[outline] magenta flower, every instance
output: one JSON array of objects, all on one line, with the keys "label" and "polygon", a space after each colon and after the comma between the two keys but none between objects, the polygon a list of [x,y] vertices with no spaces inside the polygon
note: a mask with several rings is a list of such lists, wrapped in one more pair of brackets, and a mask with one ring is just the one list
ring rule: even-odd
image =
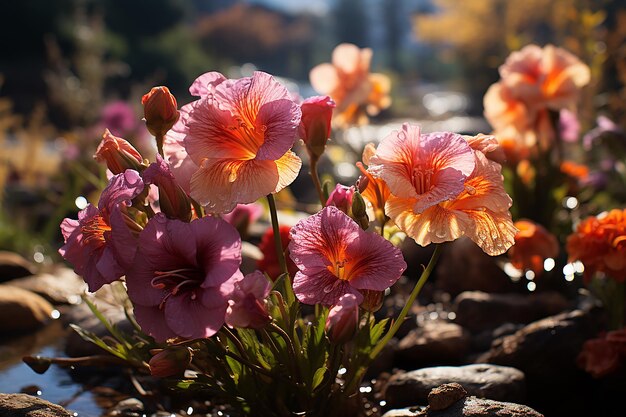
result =
[{"label": "magenta flower", "polygon": [[137,117],[132,107],[126,101],[113,101],[104,106],[101,113],[101,121],[102,125],[109,129],[114,136],[125,136],[134,132],[139,125],[139,117]]},{"label": "magenta flower", "polygon": [[406,264],[399,249],[377,234],[365,232],[349,217],[337,208],[330,205],[312,216],[296,224],[290,232],[291,240],[289,247],[290,255],[299,270],[294,278],[293,289],[298,299],[305,304],[314,304],[318,303],[329,306],[337,303],[342,295],[354,294],[359,304],[363,300],[363,296],[359,290],[384,290],[395,283],[406,268]]},{"label": "magenta flower", "polygon": [[257,203],[252,203],[250,204],[239,204],[229,213],[222,215],[222,218],[229,223],[234,226],[239,230],[247,230],[248,226],[257,221],[262,215],[264,210],[262,205]]},{"label": "magenta flower", "polygon": [[335,189],[331,192],[325,206],[334,206],[338,208],[342,211],[347,214],[349,213],[352,206],[353,198],[355,191],[355,187],[350,185],[350,187],[340,184],[336,184]]},{"label": "magenta flower", "polygon": [[169,219],[160,212],[150,220],[139,236],[139,248],[133,267],[126,276],[129,297],[133,303],[135,315],[143,330],[159,341],[178,336],[189,339],[209,337],[216,333],[224,323],[225,314],[235,281],[241,279],[241,241],[235,229],[223,220],[215,217],[205,217],[188,223]]},{"label": "magenta flower", "polygon": [[359,321],[359,304],[354,294],[347,294],[340,297],[336,305],[331,308],[325,324],[325,330],[330,341],[334,343],[345,343],[352,339],[356,332]]},{"label": "magenta flower", "polygon": [[164,151],[176,177],[193,198],[213,213],[225,213],[230,211],[238,204],[250,203],[271,193],[278,192],[296,179],[301,166],[301,160],[290,150],[294,143],[301,116],[301,109],[292,99],[287,89],[276,81],[271,75],[256,71],[253,76],[235,80],[229,80],[219,73],[213,72],[199,77],[190,88],[191,93],[201,98],[185,106],[180,111],[180,118],[167,135],[164,145]]},{"label": "magenta flower", "polygon": [[248,328],[258,329],[264,327],[271,319],[268,312],[265,301],[269,294],[271,289],[271,283],[262,272],[256,271],[245,276],[243,280],[235,282],[235,288],[227,310],[225,322],[231,327]]},{"label": "magenta flower", "polygon": [[94,292],[104,285],[112,282],[124,275],[126,269],[132,262],[136,249],[135,239],[127,226],[121,209],[129,204],[131,200],[143,191],[144,185],[139,173],[133,170],[128,170],[112,177],[101,195],[97,208],[90,204],[78,213],[78,220],[66,218],[61,222],[61,230],[64,237],[65,245],[59,249],[59,253],[68,261],[73,264],[75,272],[83,277],[88,286],[89,291]]}]

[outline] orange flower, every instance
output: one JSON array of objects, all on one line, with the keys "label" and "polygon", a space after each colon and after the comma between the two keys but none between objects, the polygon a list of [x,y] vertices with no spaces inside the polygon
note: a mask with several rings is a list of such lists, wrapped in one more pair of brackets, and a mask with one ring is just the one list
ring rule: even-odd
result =
[{"label": "orange flower", "polygon": [[367,114],[373,116],[391,105],[389,94],[391,86],[389,78],[383,74],[375,73],[369,74],[372,50],[368,48],[360,49],[356,45],[344,43],[337,46],[332,53],[332,63],[323,63],[313,68],[310,73],[310,80],[313,88],[321,94],[331,96],[337,105],[333,119],[336,124],[343,127],[354,124],[364,124],[368,122]]},{"label": "orange flower", "polygon": [[584,277],[587,284],[596,272],[601,272],[619,282],[624,282],[626,278],[626,209],[614,209],[596,216],[591,216],[584,220],[577,226],[576,231],[567,238],[567,250],[570,261],[580,260],[585,266]]},{"label": "orange flower", "polygon": [[589,174],[589,169],[586,165],[578,164],[572,161],[562,161],[560,168],[561,172],[576,180],[580,181],[584,181],[588,178]]},{"label": "orange flower", "polygon": [[367,171],[364,165],[369,166],[371,157],[375,154],[376,150],[374,145],[370,143],[365,146],[362,156],[362,162],[357,162],[357,166],[362,174],[358,181],[358,185],[359,191],[367,203],[368,217],[376,219],[382,222],[385,215],[384,210],[385,204],[390,195],[390,191],[384,180],[375,177]]},{"label": "orange flower", "polygon": [[555,110],[574,106],[579,97],[581,88],[590,82],[590,69],[574,55],[563,49],[548,44],[543,48],[536,45],[528,45],[519,51],[513,52],[500,68],[503,85],[508,89],[512,97],[522,101],[530,108],[549,108]]},{"label": "orange flower", "polygon": [[96,152],[93,157],[98,162],[106,164],[108,169],[115,175],[122,173],[127,169],[132,169],[141,172],[145,167],[141,154],[126,140],[112,135],[110,131],[106,129],[103,135],[103,139],[98,146]]},{"label": "orange flower", "polygon": [[534,272],[536,276],[540,276],[544,270],[544,261],[548,258],[554,258],[558,256],[559,250],[558,242],[555,236],[547,231],[544,227],[530,220],[520,220],[514,223],[514,226],[519,229],[515,236],[515,245],[509,249],[508,254],[510,260],[514,267],[523,271],[530,270]]},{"label": "orange flower", "polygon": [[385,205],[386,213],[400,229],[422,246],[454,240],[464,235],[468,236],[489,255],[497,255],[505,252],[513,243],[516,230],[512,222],[509,210],[511,200],[504,190],[500,165],[488,159],[479,149],[488,145],[482,141],[490,141],[489,137],[473,138],[469,141],[458,134],[443,132],[421,135],[419,127],[404,124],[401,131],[394,131],[382,141],[371,160],[369,171],[384,180],[392,193]]},{"label": "orange flower", "polygon": [[161,137],[167,133],[177,121],[179,117],[179,112],[177,109],[177,102],[175,98],[170,92],[168,88],[163,86],[154,87],[146,94],[142,98],[142,103],[144,107],[144,114],[147,127],[151,134],[157,137]]}]

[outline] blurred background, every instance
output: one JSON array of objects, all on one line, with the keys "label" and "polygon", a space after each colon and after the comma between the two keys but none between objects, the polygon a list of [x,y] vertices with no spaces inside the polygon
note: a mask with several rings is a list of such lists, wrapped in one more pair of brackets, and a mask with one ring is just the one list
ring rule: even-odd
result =
[{"label": "blurred background", "polygon": [[141,97],[154,85],[168,85],[182,106],[191,100],[187,88],[198,75],[215,69],[231,77],[242,77],[259,68],[283,79],[290,89],[304,97],[315,95],[307,77],[312,66],[329,61],[333,48],[339,43],[348,42],[373,49],[372,71],[387,74],[392,80],[392,105],[371,121],[374,126],[401,119],[428,122],[457,121],[446,129],[466,133],[491,130],[482,117],[482,98],[489,85],[498,80],[498,68],[509,53],[529,43],[556,44],[576,54],[592,68],[592,82],[585,91],[579,114],[583,132],[592,128],[599,113],[626,129],[626,6],[621,0],[475,0],[462,2],[449,0],[184,0],[27,0],[3,2],[0,24],[0,250],[13,250],[39,263],[53,262],[60,238],[58,222],[96,200],[105,176],[91,158],[105,127],[146,153],[154,147],[142,121]]}]

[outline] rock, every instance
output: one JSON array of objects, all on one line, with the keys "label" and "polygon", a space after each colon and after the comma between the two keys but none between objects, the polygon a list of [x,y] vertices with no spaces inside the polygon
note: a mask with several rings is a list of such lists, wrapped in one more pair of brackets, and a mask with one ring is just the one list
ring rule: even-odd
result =
[{"label": "rock", "polygon": [[40,398],[25,394],[0,394],[0,417],[73,417],[73,414],[69,412],[62,407],[49,402]]},{"label": "rock", "polygon": [[459,383],[452,383],[448,384],[444,384],[431,390],[428,396],[428,405],[430,410],[434,411],[446,409],[459,400],[468,396],[466,391]]},{"label": "rock", "polygon": [[417,417],[422,409],[422,407],[410,407],[412,408],[396,409],[387,411],[382,417]]},{"label": "rock", "polygon": [[[600,330],[600,317],[596,309],[589,310],[574,310],[533,322],[513,334],[495,340],[490,350],[477,358],[477,362],[485,362],[516,367],[525,373],[527,383],[529,403],[539,408],[548,415],[576,416],[581,415],[603,415],[594,412],[581,414],[581,410],[589,408],[590,388],[585,381],[589,378],[576,364],[576,359],[585,340],[594,337]],[[608,402],[615,403],[615,399],[604,393],[595,393],[596,396],[603,399],[593,406],[594,410]],[[561,402],[553,399],[571,397],[571,401]]]},{"label": "rock", "polygon": [[21,256],[16,253],[7,251],[0,251],[0,282],[5,282],[13,279],[32,275],[35,271],[34,265]]},{"label": "rock", "polygon": [[576,364],[576,359],[584,341],[596,335],[599,330],[599,325],[594,314],[580,310],[573,310],[531,323],[513,334],[495,340],[490,350],[479,357],[478,361],[510,366],[520,369],[530,379],[558,381],[578,370]]},{"label": "rock", "polygon": [[461,363],[464,357],[468,352],[470,348],[471,342],[470,334],[460,326],[456,324],[443,321],[438,320],[424,322],[423,326],[417,328],[409,332],[398,344],[396,355],[397,360],[400,366],[406,369],[414,369],[419,365],[428,365],[444,363]]},{"label": "rock", "polygon": [[445,366],[425,368],[408,372],[397,373],[390,378],[384,390],[384,397],[390,407],[400,407],[426,404],[429,392],[434,388],[447,383],[458,383],[466,390],[469,395],[501,401],[524,402],[526,389],[525,378],[522,372],[513,368],[487,364],[476,364],[456,367]]},{"label": "rock", "polygon": [[437,266],[437,275],[435,283],[438,288],[455,296],[463,291],[476,290],[492,293],[513,292],[516,286],[497,264],[494,258],[484,253],[474,242],[467,238],[460,238],[446,245]]},{"label": "rock", "polygon": [[478,352],[482,352],[489,350],[494,340],[498,338],[512,334],[524,327],[524,325],[522,324],[505,323],[494,329],[485,330],[477,334],[472,334],[472,350]]},{"label": "rock", "polygon": [[447,408],[442,410],[433,410],[428,408],[415,415],[421,417],[544,417],[544,416],[528,406],[513,403],[497,401],[472,397],[467,397],[457,401]]},{"label": "rock", "polygon": [[140,417],[145,414],[144,411],[144,404],[139,399],[133,398],[126,398],[107,410],[102,417]]},{"label": "rock", "polygon": [[81,296],[87,288],[87,286],[81,277],[75,274],[73,270],[61,266],[51,273],[44,273],[13,280],[9,284],[37,293],[54,305],[65,304],[78,304],[81,300]]},{"label": "rock", "polygon": [[[84,303],[73,308],[66,314],[62,316],[63,320],[67,323],[74,324],[85,330],[91,332],[100,337],[109,335],[109,332],[99,319],[93,314],[87,305]],[[104,351],[99,347],[85,340],[77,333],[73,331],[67,337],[65,348],[65,353],[71,357],[76,357],[103,354]],[[132,333],[133,329],[131,324],[127,319],[121,306],[107,303],[102,300],[91,300],[96,303],[99,310],[112,324],[116,325],[119,330],[128,333]]]},{"label": "rock", "polygon": [[42,327],[51,320],[51,314],[54,309],[50,303],[40,296],[32,292],[6,284],[0,284],[0,317],[4,318],[0,323],[0,335],[4,335],[12,333],[20,333],[30,331]]},{"label": "rock", "polygon": [[529,323],[538,319],[560,313],[568,307],[568,302],[564,296],[556,292],[546,292],[531,294],[494,294],[478,291],[467,291],[458,295],[455,300],[453,306],[456,316],[455,322],[473,332],[481,331],[495,328],[505,323]]}]

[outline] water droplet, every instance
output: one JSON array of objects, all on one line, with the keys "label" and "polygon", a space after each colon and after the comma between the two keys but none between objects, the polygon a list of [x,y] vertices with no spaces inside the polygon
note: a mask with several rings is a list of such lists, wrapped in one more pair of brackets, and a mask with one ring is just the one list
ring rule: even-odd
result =
[{"label": "water droplet", "polygon": [[329,285],[328,285],[323,288],[323,292],[327,294],[331,292],[333,290],[334,286],[333,284]]},{"label": "water droplet", "polygon": [[439,229],[435,230],[435,236],[438,238],[442,239],[446,237],[446,231],[442,229]]},{"label": "water droplet", "polygon": [[265,132],[267,130],[267,126],[265,125],[261,125],[260,130],[262,131],[260,132]]},{"label": "water droplet", "polygon": [[476,190],[475,187],[467,185],[466,185],[465,189],[468,194],[470,195],[474,195],[476,194]]},{"label": "water droplet", "polygon": [[479,232],[478,235],[478,239],[481,241],[485,241],[487,239],[487,235],[483,232]]}]

